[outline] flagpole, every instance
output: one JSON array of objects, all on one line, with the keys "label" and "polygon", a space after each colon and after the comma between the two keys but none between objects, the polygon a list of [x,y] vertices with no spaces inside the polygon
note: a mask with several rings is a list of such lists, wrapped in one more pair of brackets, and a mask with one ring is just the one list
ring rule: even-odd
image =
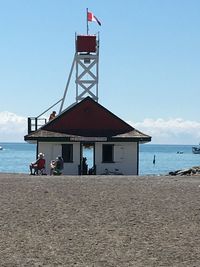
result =
[{"label": "flagpole", "polygon": [[87,30],[87,36],[88,34],[89,29],[88,26],[88,8],[86,8],[86,16]]}]

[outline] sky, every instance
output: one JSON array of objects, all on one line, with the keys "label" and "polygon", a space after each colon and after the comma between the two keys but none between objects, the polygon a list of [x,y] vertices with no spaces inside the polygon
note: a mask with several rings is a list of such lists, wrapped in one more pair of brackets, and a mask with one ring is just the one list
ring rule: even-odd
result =
[{"label": "sky", "polygon": [[[27,132],[27,117],[35,117],[62,98],[71,66],[75,50],[75,34],[86,34],[86,7],[103,23],[101,27],[95,22],[89,23],[89,34],[100,34],[99,91],[99,103],[140,131],[152,136],[152,143],[161,144],[198,144],[200,140],[199,96],[200,86],[200,33],[200,0],[170,0],[166,1],[154,0],[103,0],[99,1],[69,0],[0,0],[0,138],[0,142],[15,142],[23,141],[23,137]],[[73,77],[66,97],[65,108],[75,101],[75,85]]]}]

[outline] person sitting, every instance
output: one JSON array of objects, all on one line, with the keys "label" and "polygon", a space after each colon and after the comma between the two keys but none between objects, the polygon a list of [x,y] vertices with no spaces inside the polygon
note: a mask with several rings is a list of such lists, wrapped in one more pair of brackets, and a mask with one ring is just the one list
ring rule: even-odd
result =
[{"label": "person sitting", "polygon": [[50,175],[60,175],[62,174],[63,166],[64,162],[63,164],[63,160],[61,156],[59,156],[55,159],[57,160],[52,160],[50,166],[51,167],[50,171]]},{"label": "person sitting", "polygon": [[29,167],[30,167],[30,175],[34,175],[39,173],[37,172],[40,171],[42,172],[42,175],[45,169],[45,162],[44,155],[43,153],[39,153],[38,155],[38,159],[34,162],[31,163]]},{"label": "person sitting", "polygon": [[56,111],[54,111],[50,114],[49,119],[49,121],[53,120],[56,116]]}]

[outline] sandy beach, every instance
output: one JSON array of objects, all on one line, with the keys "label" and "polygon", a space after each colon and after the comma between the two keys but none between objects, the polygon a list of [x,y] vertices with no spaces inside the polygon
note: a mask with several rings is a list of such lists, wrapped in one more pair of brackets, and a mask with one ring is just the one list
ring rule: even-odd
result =
[{"label": "sandy beach", "polygon": [[0,266],[12,267],[19,266],[49,266],[104,267],[117,266],[121,267],[132,266],[138,267],[173,266],[181,267],[186,266],[200,266],[200,176],[183,177],[179,176],[171,177],[166,176],[154,177],[120,176],[86,176],[78,177],[62,176],[58,177],[44,176],[31,176],[24,174],[0,174]]}]

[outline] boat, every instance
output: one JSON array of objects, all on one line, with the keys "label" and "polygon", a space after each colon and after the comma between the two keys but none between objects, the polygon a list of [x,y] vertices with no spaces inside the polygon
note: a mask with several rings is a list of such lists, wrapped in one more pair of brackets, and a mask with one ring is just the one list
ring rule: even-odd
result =
[{"label": "boat", "polygon": [[200,146],[198,147],[192,147],[192,152],[195,154],[200,154]]},{"label": "boat", "polygon": [[0,146],[0,150],[3,150],[3,148],[4,147]]}]

